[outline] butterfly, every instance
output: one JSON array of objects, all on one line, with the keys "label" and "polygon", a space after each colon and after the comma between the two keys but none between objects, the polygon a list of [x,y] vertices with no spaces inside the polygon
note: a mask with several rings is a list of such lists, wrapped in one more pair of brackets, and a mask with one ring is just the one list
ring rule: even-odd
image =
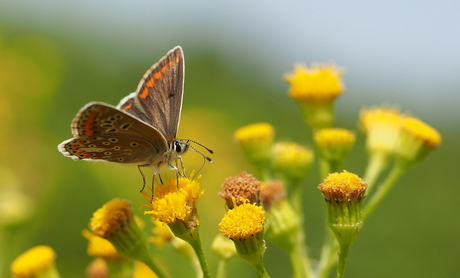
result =
[{"label": "butterfly", "polygon": [[[184,176],[181,155],[187,152],[190,148],[202,154],[204,158],[211,162],[210,158],[190,146],[190,142],[196,143],[212,153],[210,149],[190,139],[176,139],[180,118],[184,88],[184,77],[185,71],[183,50],[179,45],[171,50],[145,73],[138,86],[136,91],[123,98],[116,107],[100,102],[91,102],[81,108],[71,123],[72,138],[65,141],[58,145],[58,150],[65,156],[77,160],[101,161],[137,164],[144,182],[143,190],[145,186],[145,177],[140,167],[153,167],[155,175],[163,165],[173,169],[180,175]],[[178,161],[181,165],[182,173],[180,173]]]}]

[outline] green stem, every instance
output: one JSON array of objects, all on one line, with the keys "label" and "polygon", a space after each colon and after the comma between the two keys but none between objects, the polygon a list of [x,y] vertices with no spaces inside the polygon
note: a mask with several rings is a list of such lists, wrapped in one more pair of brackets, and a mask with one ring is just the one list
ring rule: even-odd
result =
[{"label": "green stem", "polygon": [[302,194],[302,187],[300,183],[301,182],[291,182],[289,188],[290,186],[291,190],[289,197],[290,203],[291,203],[294,210],[299,217],[301,225],[299,226],[303,226],[303,215]]},{"label": "green stem", "polygon": [[369,194],[371,189],[374,187],[375,183],[380,175],[387,166],[388,165],[389,157],[386,153],[382,152],[373,152],[369,158],[369,162],[366,169],[364,177],[364,181],[368,184],[367,193],[368,194]]},{"label": "green stem", "polygon": [[404,172],[406,168],[400,166],[396,164],[391,171],[387,177],[379,187],[377,191],[373,194],[371,198],[365,205],[363,209],[363,220],[367,219],[367,217],[371,214],[384,198],[396,183],[401,176]]},{"label": "green stem", "polygon": [[206,259],[203,252],[201,241],[199,236],[195,237],[194,238],[194,239],[188,241],[194,250],[196,254],[201,267],[201,269],[203,273],[203,277],[205,278],[209,278],[211,277]]},{"label": "green stem", "polygon": [[337,253],[339,250],[339,245],[332,230],[326,225],[326,229],[327,233],[325,237],[325,240],[322,248],[321,255],[319,262],[318,271],[318,278],[324,278],[328,277],[331,271],[333,266],[337,263]]},{"label": "green stem", "polygon": [[218,263],[216,278],[226,278],[226,270],[227,260],[225,259],[220,259]]},{"label": "green stem", "polygon": [[247,261],[255,268],[257,275],[257,277],[262,278],[268,278],[270,277],[264,267],[263,262],[253,263],[250,262],[252,261]]},{"label": "green stem", "polygon": [[346,265],[347,264],[349,251],[351,244],[342,244],[344,243],[340,244],[340,250],[338,258],[337,277],[338,278],[343,278],[344,276]]},{"label": "green stem", "polygon": [[[299,241],[291,251],[289,255],[293,269],[293,273],[294,273],[293,277],[296,278],[306,278],[313,277],[313,273],[311,268],[309,259],[305,248],[304,241],[305,240],[299,240]],[[303,232],[303,229],[298,232]]]},{"label": "green stem", "polygon": [[302,186],[301,181],[291,181],[290,185],[291,191],[289,198],[293,208],[299,219],[299,223],[297,231],[296,240],[297,241],[289,253],[294,273],[294,277],[299,277],[304,278],[313,276],[313,271],[312,271],[310,263],[306,250],[304,223],[304,218],[302,198]]},{"label": "green stem", "polygon": [[327,160],[322,157],[320,157],[318,162],[319,166],[320,181],[323,181],[328,175],[328,174],[332,172],[331,167],[331,165],[328,160]]},{"label": "green stem", "polygon": [[142,262],[146,264],[159,278],[164,278],[168,277],[156,264],[151,256],[150,255],[148,260],[143,260]]}]

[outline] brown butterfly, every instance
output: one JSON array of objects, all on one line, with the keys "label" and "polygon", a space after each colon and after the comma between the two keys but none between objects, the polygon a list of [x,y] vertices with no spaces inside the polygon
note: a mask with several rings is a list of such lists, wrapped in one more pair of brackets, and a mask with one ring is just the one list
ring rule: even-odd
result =
[{"label": "brown butterfly", "polygon": [[[140,168],[149,166],[154,168],[156,174],[163,165],[175,169],[179,175],[184,175],[174,163],[180,161],[183,170],[181,156],[191,147],[189,142],[198,143],[189,139],[176,139],[180,118],[184,88],[184,58],[182,48],[178,46],[170,51],[147,71],[140,82],[136,91],[123,98],[116,107],[100,102],[90,102],[81,109],[71,123],[72,138],[65,141],[58,145],[58,149],[62,154],[75,160],[105,161],[120,163],[136,163],[143,178],[145,187],[145,178]],[[208,161],[212,159],[203,155]],[[192,147],[191,149],[201,153]]]}]

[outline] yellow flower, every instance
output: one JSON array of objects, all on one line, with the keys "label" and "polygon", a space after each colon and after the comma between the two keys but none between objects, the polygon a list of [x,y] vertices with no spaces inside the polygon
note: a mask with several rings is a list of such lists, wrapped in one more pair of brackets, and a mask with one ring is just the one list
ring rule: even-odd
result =
[{"label": "yellow flower", "polygon": [[232,208],[236,205],[242,204],[243,200],[248,200],[252,203],[259,203],[260,185],[260,181],[253,176],[244,171],[238,175],[227,178],[222,185],[222,190],[218,195],[225,200],[228,208]]},{"label": "yellow flower", "polygon": [[264,167],[268,163],[270,155],[270,149],[273,142],[274,137],[275,133],[273,126],[268,123],[257,123],[242,127],[235,131],[234,136],[235,142],[239,144],[242,148],[248,161],[257,165],[257,166]]},{"label": "yellow flower", "polygon": [[55,263],[56,255],[54,251],[51,247],[41,245],[32,248],[25,252],[14,260],[11,265],[11,274],[15,277],[21,278],[38,277],[59,277],[56,270]]},{"label": "yellow flower", "polygon": [[234,205],[234,208],[228,211],[227,212],[221,221],[219,225],[221,233],[233,241],[238,255],[254,267],[258,273],[258,277],[267,277],[265,269],[263,265],[263,256],[266,249],[263,230],[264,230],[265,216],[264,210],[259,206],[248,203],[248,200],[244,200],[242,204],[238,206]]},{"label": "yellow flower", "polygon": [[304,179],[308,174],[314,158],[314,154],[311,149],[292,142],[283,141],[275,143],[272,149],[272,167],[274,171],[282,175],[287,179],[297,181]]},{"label": "yellow flower", "polygon": [[154,194],[154,198],[150,206],[147,206],[150,210],[143,213],[150,215],[155,219],[167,224],[171,224],[179,221],[185,224],[186,227],[193,228],[199,226],[199,221],[196,212],[196,205],[201,196],[205,192],[199,187],[200,175],[195,181],[194,177],[194,173],[193,171],[189,178],[182,177],[170,179],[168,179],[166,184],[159,184],[155,186]]},{"label": "yellow flower", "polygon": [[318,186],[322,193],[326,201],[327,207],[327,224],[334,234],[339,244],[338,257],[339,261],[337,271],[337,277],[343,277],[343,275],[350,247],[358,235],[358,233],[363,224],[363,218],[361,210],[361,206],[367,186],[365,182],[355,174],[344,171],[340,173],[329,174],[322,184]]},{"label": "yellow flower", "polygon": [[326,128],[318,130],[314,133],[314,140],[322,156],[326,159],[332,161],[342,161],[349,153],[356,139],[356,137],[354,133],[346,129],[336,128]]},{"label": "yellow flower", "polygon": [[367,135],[366,144],[367,150],[371,153],[377,152],[378,153],[383,153],[386,155],[393,155],[398,142],[402,122],[406,115],[401,114],[398,108],[382,106],[383,107],[365,108],[361,109],[360,114],[360,120],[358,125],[363,132]]},{"label": "yellow flower", "polygon": [[147,237],[139,227],[133,216],[131,205],[127,200],[115,199],[108,202],[101,208],[94,213],[90,223],[90,228],[94,235],[107,239],[116,249],[119,253],[128,258],[140,261],[146,264],[156,273],[161,276],[164,275],[160,268],[154,262],[149,251]]},{"label": "yellow flower", "polygon": [[329,174],[327,178],[317,187],[322,191],[323,195],[328,203],[357,203],[361,201],[364,197],[365,192],[367,185],[364,181],[355,174],[347,172],[345,170],[341,173],[335,173]]},{"label": "yellow flower", "polygon": [[94,213],[90,225],[91,229],[94,234],[103,238],[109,237],[113,235],[119,231],[130,222],[134,221],[132,213],[131,205],[128,201],[119,199],[115,199],[105,204],[102,208],[101,208]]},{"label": "yellow flower", "polygon": [[418,119],[413,117],[408,117],[403,120],[398,151],[398,158],[405,161],[409,165],[420,161],[430,152],[440,144],[442,140],[441,136],[436,129],[435,129]]},{"label": "yellow flower", "polygon": [[343,92],[344,88],[341,78],[344,75],[343,70],[338,69],[335,64],[313,64],[310,68],[300,65],[295,65],[293,73],[285,74],[285,79],[290,85],[289,92],[289,96],[295,100],[301,108],[304,114],[306,122],[313,128],[321,128],[331,126],[334,118],[333,101]]},{"label": "yellow flower", "polygon": [[232,209],[228,211],[222,220],[219,225],[221,233],[226,236],[233,240],[247,239],[257,234],[260,234],[263,230],[265,219],[264,211],[261,207],[253,204],[248,203],[247,199],[242,205],[236,206]]},{"label": "yellow flower", "polygon": [[101,237],[95,235],[86,229],[82,231],[82,235],[88,240],[88,246],[87,251],[88,255],[92,256],[93,257],[98,257],[112,259],[119,259],[121,256],[117,251],[113,245],[107,240]]},{"label": "yellow flower", "polygon": [[329,63],[331,64],[314,64],[309,68],[302,65],[296,65],[294,68],[294,72],[285,75],[285,79],[291,86],[289,90],[289,96],[299,101],[330,101],[336,98],[343,92],[344,88],[341,78],[344,73],[342,70],[336,68],[335,64]]}]

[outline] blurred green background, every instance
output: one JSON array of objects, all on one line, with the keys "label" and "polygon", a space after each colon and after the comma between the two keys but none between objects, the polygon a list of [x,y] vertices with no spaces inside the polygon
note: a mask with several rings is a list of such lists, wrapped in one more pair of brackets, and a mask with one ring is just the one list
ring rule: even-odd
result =
[{"label": "blurred green background", "polygon": [[[202,238],[211,271],[215,273],[217,262],[209,247],[218,230],[218,224],[225,211],[223,201],[216,196],[226,177],[254,170],[245,160],[232,138],[234,130],[243,125],[264,121],[275,125],[277,139],[311,145],[311,135],[296,104],[286,96],[287,86],[282,77],[296,63],[326,62],[333,60],[348,70],[343,80],[347,88],[336,104],[337,126],[355,130],[360,107],[394,102],[437,129],[443,137],[442,145],[420,164],[409,170],[372,217],[366,222],[351,251],[347,273],[347,277],[455,277],[460,271],[460,225],[458,200],[460,173],[459,123],[460,21],[457,16],[460,5],[454,1],[439,3],[421,1],[413,5],[390,1],[385,4],[326,2],[274,1],[264,2],[248,1],[229,4],[207,1],[150,2],[146,1],[115,2],[65,1],[6,1],[0,3],[0,148],[0,207],[4,212],[0,216],[0,277],[8,277],[8,269],[12,259],[32,246],[44,244],[53,247],[57,253],[57,265],[62,277],[81,277],[91,258],[86,255],[87,241],[81,235],[93,212],[106,202],[117,197],[131,200],[136,214],[148,222],[139,206],[146,200],[138,193],[142,183],[136,167],[105,163],[76,162],[61,155],[55,146],[70,136],[70,122],[81,107],[89,101],[101,101],[114,105],[135,88],[145,71],[175,45],[183,46],[186,62],[185,95],[179,137],[193,139],[214,150],[213,164],[207,164],[200,172],[205,193],[199,204]],[[324,224],[324,203],[316,186],[320,183],[315,167],[305,184],[306,229],[310,255],[317,257],[321,247]],[[185,258],[166,247],[157,250],[152,246],[156,258],[176,277],[194,277]],[[289,277],[291,273],[288,256],[270,243],[264,260],[271,277]],[[366,163],[362,134],[357,131],[358,141],[343,168],[362,176]],[[229,277],[256,277],[248,264],[236,258],[229,261]],[[197,169],[202,165],[201,155],[190,153],[183,157],[188,170]],[[18,207],[8,207],[16,195],[25,197]]]}]

